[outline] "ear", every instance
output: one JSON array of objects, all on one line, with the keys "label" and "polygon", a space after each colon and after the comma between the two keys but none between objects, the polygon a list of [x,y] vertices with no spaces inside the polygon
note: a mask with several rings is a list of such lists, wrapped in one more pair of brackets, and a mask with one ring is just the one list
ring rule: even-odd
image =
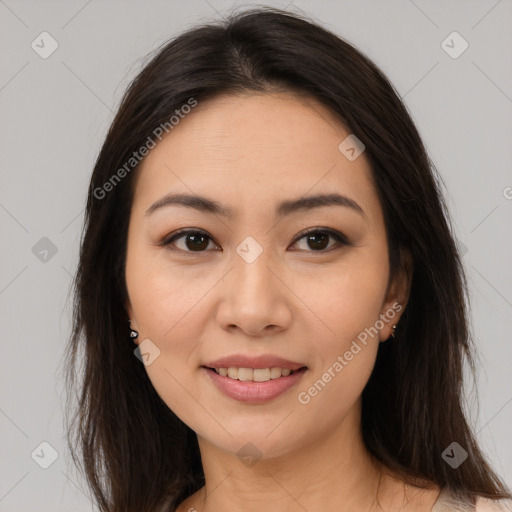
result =
[{"label": "ear", "polygon": [[379,340],[383,342],[390,338],[393,329],[393,325],[397,324],[407,305],[409,298],[413,274],[413,259],[410,250],[406,248],[402,248],[400,252],[400,258],[399,267],[393,280],[389,282],[385,300],[382,307],[380,317],[384,322],[384,326],[380,331]]}]

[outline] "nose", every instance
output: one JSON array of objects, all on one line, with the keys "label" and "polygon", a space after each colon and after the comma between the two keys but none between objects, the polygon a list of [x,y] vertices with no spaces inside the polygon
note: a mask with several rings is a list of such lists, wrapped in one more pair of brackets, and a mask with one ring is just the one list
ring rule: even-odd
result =
[{"label": "nose", "polygon": [[235,253],[232,270],[225,276],[222,288],[222,300],[217,312],[217,321],[223,329],[233,331],[238,329],[248,336],[261,337],[288,329],[290,325],[292,316],[288,301],[290,291],[283,282],[283,278],[280,274],[278,265],[264,252],[254,261],[249,263]]}]

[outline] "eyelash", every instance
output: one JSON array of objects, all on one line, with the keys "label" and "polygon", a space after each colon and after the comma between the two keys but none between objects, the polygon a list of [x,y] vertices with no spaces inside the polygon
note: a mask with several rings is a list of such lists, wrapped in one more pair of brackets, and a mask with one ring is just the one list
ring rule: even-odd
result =
[{"label": "eyelash", "polygon": [[[305,251],[307,252],[324,254],[342,246],[351,245],[346,236],[339,232],[328,228],[310,228],[298,235],[292,244],[296,244],[300,240],[305,237],[312,234],[321,233],[326,234],[334,239],[338,243],[338,247],[335,245],[327,249]],[[169,247],[172,243],[188,234],[197,234],[206,236],[211,241],[216,242],[205,231],[198,229],[187,229],[178,230],[178,231],[164,238],[159,244],[159,246],[168,248],[170,250],[183,253],[198,254],[206,252],[208,250],[199,251],[195,251],[172,248]]]}]

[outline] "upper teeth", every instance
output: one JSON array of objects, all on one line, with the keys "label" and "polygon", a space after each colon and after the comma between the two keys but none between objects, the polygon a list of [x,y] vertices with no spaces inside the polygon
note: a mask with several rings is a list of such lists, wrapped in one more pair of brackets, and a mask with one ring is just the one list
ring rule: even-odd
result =
[{"label": "upper teeth", "polygon": [[271,379],[276,379],[282,376],[290,376],[291,370],[287,368],[276,367],[260,369],[244,368],[231,367],[227,368],[215,368],[216,373],[236,380],[245,381],[265,382]]}]

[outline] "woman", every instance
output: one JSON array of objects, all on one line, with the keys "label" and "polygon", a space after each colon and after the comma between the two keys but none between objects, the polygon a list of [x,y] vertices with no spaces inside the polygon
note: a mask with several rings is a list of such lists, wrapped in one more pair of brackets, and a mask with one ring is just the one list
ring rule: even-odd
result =
[{"label": "woman", "polygon": [[[468,331],[465,280],[436,173],[407,110],[382,72],[349,43],[304,18],[274,9],[256,9],[232,16],[226,23],[193,28],[162,47],[129,87],[99,155],[91,178],[76,286],[74,328],[69,348],[70,386],[80,387],[79,404],[70,426],[70,445],[77,463],[82,464],[101,511],[336,510],[391,511],[486,510],[506,510],[511,493],[487,463],[464,416],[461,400],[463,360],[472,365],[472,346]],[[83,358],[83,375],[76,375]]]}]

